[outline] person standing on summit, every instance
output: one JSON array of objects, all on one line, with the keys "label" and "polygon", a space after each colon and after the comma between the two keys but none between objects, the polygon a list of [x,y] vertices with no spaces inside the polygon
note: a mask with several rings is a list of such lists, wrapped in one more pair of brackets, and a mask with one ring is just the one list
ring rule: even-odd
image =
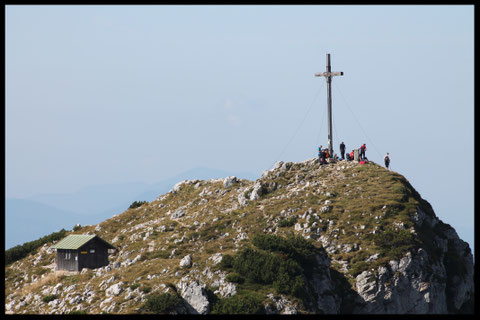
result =
[{"label": "person standing on summit", "polygon": [[385,156],[384,157],[385,166],[388,171],[388,169],[390,161],[389,153],[387,152]]},{"label": "person standing on summit", "polygon": [[360,154],[359,156],[361,160],[365,160],[366,159],[365,154],[366,148],[366,144],[363,144],[360,148]]},{"label": "person standing on summit", "polygon": [[344,142],[341,142],[340,147],[341,157],[343,161],[345,158],[345,146]]}]

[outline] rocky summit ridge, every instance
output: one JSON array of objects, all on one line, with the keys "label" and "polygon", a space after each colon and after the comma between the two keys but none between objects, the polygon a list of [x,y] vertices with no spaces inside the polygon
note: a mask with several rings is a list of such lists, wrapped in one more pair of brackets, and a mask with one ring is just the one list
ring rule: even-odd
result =
[{"label": "rocky summit ridge", "polygon": [[405,177],[371,162],[365,164],[343,161],[320,166],[315,158],[299,163],[279,162],[255,181],[227,177],[223,179],[181,181],[170,191],[150,202],[126,211],[98,224],[76,228],[66,234],[97,234],[118,248],[109,258],[110,264],[102,268],[77,272],[56,271],[54,242],[47,243],[28,256],[5,266],[5,313],[52,314],[85,313],[91,314],[158,313],[185,314],[236,313],[298,314],[437,314],[473,312],[473,257],[468,244],[460,239],[454,229],[436,216],[430,204],[419,195]]}]

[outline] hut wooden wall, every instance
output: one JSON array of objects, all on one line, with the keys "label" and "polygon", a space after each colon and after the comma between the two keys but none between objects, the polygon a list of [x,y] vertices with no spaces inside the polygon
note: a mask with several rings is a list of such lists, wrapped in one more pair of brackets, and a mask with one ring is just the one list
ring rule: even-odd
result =
[{"label": "hut wooden wall", "polygon": [[[78,264],[78,255],[77,250],[59,249],[57,249],[57,270],[79,271]],[[67,257],[67,253],[70,253],[70,257],[69,259],[65,258]]]},{"label": "hut wooden wall", "polygon": [[[106,246],[103,242],[96,238],[94,238],[83,246],[79,248],[79,271],[83,268],[96,268],[108,265],[108,250]],[[96,250],[93,254],[91,250]]]}]

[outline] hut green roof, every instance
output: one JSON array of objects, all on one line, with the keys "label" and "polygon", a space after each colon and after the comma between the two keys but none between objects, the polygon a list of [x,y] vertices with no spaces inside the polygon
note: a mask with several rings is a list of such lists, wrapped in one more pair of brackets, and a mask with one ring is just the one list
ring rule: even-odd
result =
[{"label": "hut green roof", "polygon": [[[98,236],[96,235],[70,235],[60,241],[56,244],[51,247],[51,248],[58,249],[68,249],[75,250],[79,248],[94,238]],[[101,241],[105,242],[110,248],[114,248],[113,246],[104,240],[99,237],[98,237]]]}]

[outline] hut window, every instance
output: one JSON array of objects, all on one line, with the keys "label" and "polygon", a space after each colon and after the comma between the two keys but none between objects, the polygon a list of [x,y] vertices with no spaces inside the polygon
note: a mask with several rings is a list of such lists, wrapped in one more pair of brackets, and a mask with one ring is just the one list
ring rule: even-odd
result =
[{"label": "hut window", "polygon": [[95,249],[90,249],[90,253],[95,253]]},{"label": "hut window", "polygon": [[71,258],[71,253],[70,252],[66,252],[65,255],[65,259],[68,260]]}]

